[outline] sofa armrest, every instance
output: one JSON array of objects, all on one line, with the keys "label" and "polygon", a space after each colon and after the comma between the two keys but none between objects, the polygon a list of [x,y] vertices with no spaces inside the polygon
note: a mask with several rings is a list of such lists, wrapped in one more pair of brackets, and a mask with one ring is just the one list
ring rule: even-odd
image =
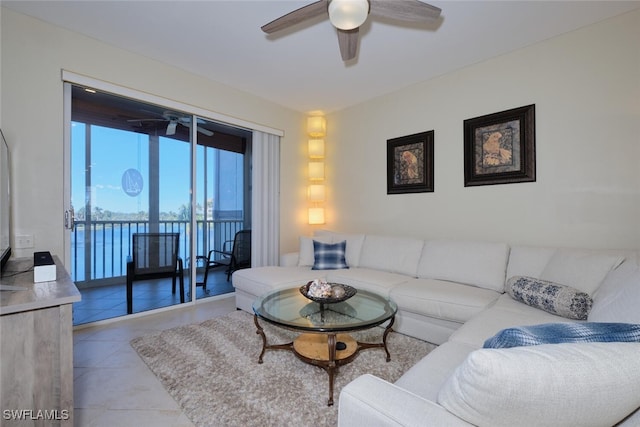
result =
[{"label": "sofa armrest", "polygon": [[369,374],[365,374],[357,378],[342,389],[339,400],[338,427],[349,427],[363,425],[370,427],[395,426],[410,426],[467,427],[471,425],[458,418],[436,403],[423,398],[384,380]]},{"label": "sofa armrest", "polygon": [[299,257],[299,253],[297,252],[289,252],[291,253],[286,253],[281,255],[280,260],[280,266],[285,267],[293,267],[298,265]]}]

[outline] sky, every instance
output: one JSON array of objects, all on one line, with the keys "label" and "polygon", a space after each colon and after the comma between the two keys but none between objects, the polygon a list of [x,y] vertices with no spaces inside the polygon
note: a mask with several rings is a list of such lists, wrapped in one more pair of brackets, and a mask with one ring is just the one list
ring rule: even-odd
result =
[{"label": "sky", "polygon": [[[86,154],[85,143],[86,125],[74,122],[72,126],[72,152],[71,167],[72,179],[71,190],[73,207],[77,211],[85,206],[85,196],[91,195],[92,206],[115,212],[130,213],[148,210],[149,188],[149,139],[147,135],[116,129],[97,126],[92,126],[91,131],[90,188],[86,186],[85,161]],[[179,212],[181,205],[189,205],[190,189],[190,143],[160,136],[160,212]],[[225,161],[223,167],[237,169],[239,160],[233,158],[239,158],[242,167],[241,156],[234,153],[222,152],[222,156],[232,156],[231,162]],[[203,183],[203,147],[198,145],[198,183]],[[208,167],[208,198],[213,198],[213,171]],[[202,204],[204,198],[199,189],[198,203]],[[128,179],[122,179],[126,173]],[[233,200],[232,205],[238,204]],[[141,181],[136,180],[138,176]]]}]

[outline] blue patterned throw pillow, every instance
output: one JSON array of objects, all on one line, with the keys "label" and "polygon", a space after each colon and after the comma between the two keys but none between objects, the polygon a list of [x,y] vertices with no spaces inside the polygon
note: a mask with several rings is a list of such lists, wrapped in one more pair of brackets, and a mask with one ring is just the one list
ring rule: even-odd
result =
[{"label": "blue patterned throw pillow", "polygon": [[313,242],[314,248],[314,263],[312,270],[344,269],[349,268],[345,261],[346,240],[339,243],[331,244],[319,242],[314,240]]},{"label": "blue patterned throw pillow", "polygon": [[507,282],[506,291],[513,299],[521,302],[533,307],[538,308],[553,314],[572,319],[581,320],[586,320],[591,309],[593,301],[589,294],[567,286],[526,276],[513,276]]},{"label": "blue patterned throw pillow", "polygon": [[625,323],[608,323],[587,322],[583,323],[553,323],[529,326],[523,326],[504,329],[491,338],[485,341],[484,348],[505,348],[546,344],[590,342],[635,342],[640,343],[640,325]]}]

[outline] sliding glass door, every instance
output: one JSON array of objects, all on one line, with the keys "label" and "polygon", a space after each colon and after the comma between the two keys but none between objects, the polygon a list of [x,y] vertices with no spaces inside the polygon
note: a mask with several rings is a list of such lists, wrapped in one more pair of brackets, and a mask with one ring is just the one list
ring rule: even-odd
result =
[{"label": "sliding glass door", "polygon": [[[195,222],[196,226],[195,241],[197,288],[197,297],[212,296],[228,293],[234,291],[228,275],[232,262],[236,234],[243,230],[251,230],[250,189],[250,158],[251,134],[247,131],[223,125],[197,117],[196,160]],[[212,128],[214,132],[205,132]]]},{"label": "sliding glass door", "polygon": [[[133,313],[189,302],[194,299],[234,291],[221,268],[209,272],[206,284],[203,280],[207,254],[212,250],[221,253],[232,249],[229,245],[237,231],[250,228],[249,157],[247,153],[251,143],[250,133],[183,112],[93,89],[69,84],[65,92],[70,98],[70,154],[69,179],[71,208],[66,214],[70,245],[70,274],[83,295],[82,301],[74,306],[74,324],[87,323],[127,314],[127,302],[131,304]],[[141,281],[131,271],[134,254],[138,248],[133,246],[133,234],[179,233],[179,256],[186,288],[181,296],[180,286],[173,287],[172,278],[143,277]],[[153,251],[144,251],[146,266],[153,265]],[[130,286],[131,294],[126,293],[128,277],[136,277]]]}]

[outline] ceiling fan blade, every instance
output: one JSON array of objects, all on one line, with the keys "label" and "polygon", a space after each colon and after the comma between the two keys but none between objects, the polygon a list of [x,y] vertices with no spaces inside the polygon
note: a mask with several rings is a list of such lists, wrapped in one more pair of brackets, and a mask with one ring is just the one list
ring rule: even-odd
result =
[{"label": "ceiling fan blade", "polygon": [[437,19],[440,15],[442,9],[417,0],[369,0],[370,4],[370,14],[377,17],[387,18],[392,19],[411,22],[418,22],[431,21]]},{"label": "ceiling fan blade", "polygon": [[209,136],[213,136],[214,134],[215,133],[207,129],[203,128],[199,126],[197,126],[196,130],[204,135]]},{"label": "ceiling fan blade", "polygon": [[142,122],[161,121],[168,121],[165,119],[151,119],[144,118],[140,119],[127,119],[126,121],[131,123],[138,122]]},{"label": "ceiling fan blade", "polygon": [[323,14],[328,14],[328,0],[320,0],[286,14],[262,26],[261,28],[265,33],[270,34],[295,25],[304,21]]},{"label": "ceiling fan blade", "polygon": [[[215,133],[205,128],[198,126],[196,126],[196,130],[204,135],[209,136],[213,136],[214,134]],[[189,122],[182,121],[179,123],[186,127],[191,128],[191,123]]]},{"label": "ceiling fan blade", "polygon": [[337,29],[338,39],[341,54],[343,61],[347,61],[355,58],[357,54],[359,34],[359,28],[356,28],[352,30],[343,30]]}]

